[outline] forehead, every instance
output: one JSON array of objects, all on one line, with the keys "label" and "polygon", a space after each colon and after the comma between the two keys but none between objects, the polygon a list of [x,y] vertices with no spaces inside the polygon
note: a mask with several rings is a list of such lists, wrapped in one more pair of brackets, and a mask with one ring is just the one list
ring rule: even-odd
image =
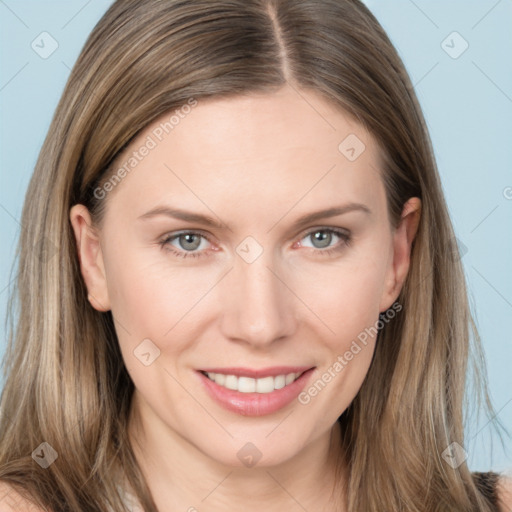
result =
[{"label": "forehead", "polygon": [[206,199],[218,206],[259,204],[290,206],[299,199],[306,207],[309,203],[348,200],[375,200],[374,196],[380,194],[379,150],[372,136],[357,122],[314,92],[297,90],[287,86],[273,94],[255,94],[225,98],[199,99],[188,107],[167,112],[145,128],[115,162],[114,171],[122,167],[127,171],[122,181],[110,194],[112,202],[127,200],[139,208],[154,206],[155,201],[179,199],[204,210]]}]

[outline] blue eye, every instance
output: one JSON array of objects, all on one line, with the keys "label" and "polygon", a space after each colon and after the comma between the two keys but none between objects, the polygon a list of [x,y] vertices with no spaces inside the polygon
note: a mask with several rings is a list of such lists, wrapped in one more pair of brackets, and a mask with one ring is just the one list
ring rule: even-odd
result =
[{"label": "blue eye", "polygon": [[[197,250],[201,245],[202,240],[210,241],[203,235],[199,233],[190,231],[191,232],[182,232],[168,236],[159,243],[163,248],[180,257],[194,257],[203,256],[202,252],[191,252]],[[171,243],[177,241],[180,250],[176,250],[176,246]]]},{"label": "blue eye", "polygon": [[[208,255],[204,246],[203,242],[207,245],[210,241],[205,235],[199,232],[191,231],[184,231],[166,236],[159,244],[163,249],[179,257],[185,258],[190,257],[202,257]],[[313,245],[304,247],[312,247],[315,253],[323,255],[328,255],[340,251],[351,243],[351,235],[348,231],[337,228],[327,227],[319,227],[309,231],[301,237],[301,242],[309,237]]]},{"label": "blue eye", "polygon": [[[342,249],[346,246],[350,245],[351,239],[350,232],[336,228],[324,227],[320,227],[309,231],[301,240],[310,239],[312,243],[311,247],[318,250],[316,252],[328,254]],[[336,242],[336,238],[340,239],[343,243],[340,245],[335,243],[335,245],[331,245],[333,241]]]}]

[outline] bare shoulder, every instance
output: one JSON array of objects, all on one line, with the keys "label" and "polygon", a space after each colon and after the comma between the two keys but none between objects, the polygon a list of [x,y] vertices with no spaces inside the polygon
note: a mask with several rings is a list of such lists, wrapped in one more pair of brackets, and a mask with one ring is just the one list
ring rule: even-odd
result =
[{"label": "bare shoulder", "polygon": [[48,512],[43,509],[37,507],[29,501],[24,498],[15,490],[13,486],[5,482],[0,482],[0,512]]},{"label": "bare shoulder", "polygon": [[497,486],[497,491],[499,503],[499,508],[500,512],[510,512],[512,509],[512,477],[507,475],[502,475],[499,480]]}]

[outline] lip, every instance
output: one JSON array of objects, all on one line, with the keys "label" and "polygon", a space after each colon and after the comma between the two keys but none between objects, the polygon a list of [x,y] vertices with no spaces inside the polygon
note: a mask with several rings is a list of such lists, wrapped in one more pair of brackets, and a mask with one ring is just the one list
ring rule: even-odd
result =
[{"label": "lip", "polygon": [[[232,412],[245,416],[262,416],[270,414],[282,409],[294,401],[307,384],[315,367],[274,367],[255,371],[245,368],[229,368],[207,369],[196,371],[208,395],[217,403]],[[296,372],[304,372],[294,382],[282,388],[269,393],[243,393],[235,390],[231,390],[217,384],[202,373],[202,371],[258,378]]]}]

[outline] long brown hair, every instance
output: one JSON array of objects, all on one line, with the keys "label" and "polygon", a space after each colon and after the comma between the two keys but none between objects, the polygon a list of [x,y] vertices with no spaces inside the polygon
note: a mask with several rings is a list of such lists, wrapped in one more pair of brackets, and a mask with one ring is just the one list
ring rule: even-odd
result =
[{"label": "long brown hair", "polygon": [[[140,131],[162,114],[179,109],[189,101],[275,91],[287,83],[297,90],[313,90],[366,126],[382,149],[382,175],[392,224],[397,226],[404,203],[414,195],[422,200],[421,222],[412,249],[410,270],[398,300],[404,311],[380,330],[373,361],[359,394],[339,419],[349,464],[348,510],[352,512],[395,511],[488,511],[493,510],[478,489],[465,462],[452,470],[441,455],[453,441],[464,446],[463,415],[468,363],[472,341],[480,392],[489,406],[479,338],[470,313],[464,275],[423,116],[403,63],[377,20],[359,0],[118,0],[110,7],[90,35],[72,71],[41,150],[25,200],[19,246],[19,269],[5,364],[6,382],[1,399],[0,440],[0,479],[9,482],[40,505],[57,512],[67,510],[87,512],[124,509],[117,487],[122,481],[129,485],[146,511],[157,511],[127,438],[127,428],[133,385],[120,354],[111,312],[101,313],[89,306],[68,215],[72,204],[86,204],[98,224],[109,201],[94,193],[113,174],[112,162]],[[30,455],[44,441],[59,455],[53,464],[43,470]],[[16,307],[20,317],[12,321]]]}]

